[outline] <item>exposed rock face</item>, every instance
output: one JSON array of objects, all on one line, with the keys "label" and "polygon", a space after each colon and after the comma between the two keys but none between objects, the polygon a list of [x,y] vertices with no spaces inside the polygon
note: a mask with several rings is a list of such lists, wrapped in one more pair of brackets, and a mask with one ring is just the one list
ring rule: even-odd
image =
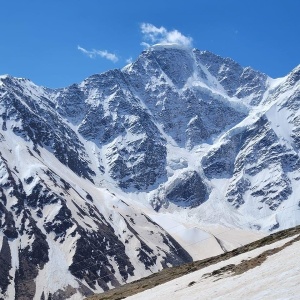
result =
[{"label": "exposed rock face", "polygon": [[8,286],[11,282],[12,277],[10,276],[9,272],[12,267],[11,263],[12,259],[11,257],[11,253],[8,241],[6,237],[4,237],[2,243],[2,245],[0,253],[0,263],[1,267],[0,272],[0,286],[2,293],[6,293],[7,291]]},{"label": "exposed rock face", "polygon": [[168,201],[173,202],[178,205],[185,207],[186,206],[197,206],[204,202],[207,198],[208,194],[207,188],[199,174],[195,171],[190,171],[185,173],[184,173],[178,178],[173,181],[169,187],[167,187],[165,196]]},{"label": "exposed rock face", "polygon": [[230,58],[223,58],[212,53],[207,51],[196,51],[197,58],[199,62],[206,66],[211,75],[213,75],[220,83],[226,92],[230,97],[234,96],[240,99],[247,98],[249,95],[251,99],[250,104],[253,105],[257,105],[262,100],[264,92],[267,90],[268,78],[266,75],[256,71],[249,67],[244,68]]},{"label": "exposed rock face", "polygon": [[32,143],[34,152],[39,153],[38,147],[45,147],[55,155],[60,162],[64,164],[78,174],[91,180],[91,175],[94,175],[88,164],[85,150],[77,135],[67,126],[65,126],[65,121],[59,116],[52,103],[47,98],[44,90],[35,86],[27,80],[21,80],[21,82],[13,78],[8,77],[2,80],[4,88],[0,89],[1,95],[1,105],[2,129],[11,131],[15,134]]},{"label": "exposed rock face", "polygon": [[145,104],[157,122],[162,125],[164,132],[169,135],[181,146],[186,146],[190,148],[208,140],[212,135],[217,134],[224,130],[224,127],[235,124],[242,120],[245,116],[245,112],[234,109],[228,100],[218,92],[218,94],[209,89],[213,85],[214,89],[218,87],[217,82],[210,82],[205,73],[207,69],[197,61],[198,51],[191,52],[177,49],[171,51],[167,49],[156,48],[151,51],[145,51],[131,67],[124,70],[127,80],[133,88],[132,90]]},{"label": "exposed rock face", "polygon": [[[191,261],[191,257],[173,237],[143,212],[143,204],[136,205],[136,201],[150,200],[148,209],[187,212],[203,222],[220,223],[266,230],[277,230],[300,223],[297,212],[291,217],[281,209],[298,204],[299,184],[300,114],[299,66],[286,77],[275,81],[266,75],[205,51],[155,46],[142,53],[135,62],[122,69],[94,75],[79,83],[63,89],[54,90],[38,87],[28,80],[3,75],[0,79],[0,299],[64,299],[76,295],[82,296],[109,289],[169,267]],[[266,215],[271,216],[264,221],[256,221]]]}]

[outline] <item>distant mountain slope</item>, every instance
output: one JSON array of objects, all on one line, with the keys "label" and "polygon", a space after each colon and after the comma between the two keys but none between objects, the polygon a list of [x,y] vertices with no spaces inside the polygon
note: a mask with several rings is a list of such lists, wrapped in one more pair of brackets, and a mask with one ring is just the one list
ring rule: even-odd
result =
[{"label": "distant mountain slope", "polygon": [[299,191],[299,98],[299,66],[284,78],[273,79],[249,67],[244,68],[232,60],[208,52],[167,45],[156,45],[142,52],[135,62],[122,68],[91,76],[79,84],[55,90],[37,86],[29,80],[0,75],[0,262],[0,297],[7,299],[74,299],[110,289],[169,267],[228,251],[270,232],[294,226],[300,223]]}]

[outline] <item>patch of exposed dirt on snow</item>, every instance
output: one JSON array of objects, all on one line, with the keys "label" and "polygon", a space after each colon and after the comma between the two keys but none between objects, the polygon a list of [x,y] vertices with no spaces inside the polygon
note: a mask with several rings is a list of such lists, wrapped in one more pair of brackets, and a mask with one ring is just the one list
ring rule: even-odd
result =
[{"label": "patch of exposed dirt on snow", "polygon": [[248,260],[244,260],[240,263],[235,265],[236,264],[230,264],[214,271],[210,273],[205,274],[202,276],[206,278],[214,276],[218,277],[226,275],[239,275],[244,273],[254,268],[259,266],[266,261],[268,257],[277,253],[281,251],[287,247],[292,245],[295,242],[300,241],[300,236],[299,234],[296,238],[286,243],[282,246],[272,249],[264,251],[264,252],[257,256]]}]

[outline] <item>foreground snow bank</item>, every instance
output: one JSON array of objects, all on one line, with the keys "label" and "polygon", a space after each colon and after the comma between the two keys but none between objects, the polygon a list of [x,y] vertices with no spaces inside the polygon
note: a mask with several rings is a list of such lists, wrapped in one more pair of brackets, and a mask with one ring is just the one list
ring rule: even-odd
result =
[{"label": "foreground snow bank", "polygon": [[[230,259],[189,274],[166,283],[133,296],[126,298],[131,300],[146,299],[169,299],[171,295],[173,299],[257,299],[299,299],[300,285],[299,287],[300,273],[300,265],[296,264],[300,247],[300,241],[284,245],[297,237],[295,236],[280,241],[237,256]],[[255,258],[259,261],[265,251],[272,249],[279,252],[270,255],[259,265],[253,266],[239,275],[235,275],[229,272],[213,272],[227,266],[240,264],[241,262]],[[212,276],[218,273],[220,276]],[[282,249],[277,249],[282,246]]]}]

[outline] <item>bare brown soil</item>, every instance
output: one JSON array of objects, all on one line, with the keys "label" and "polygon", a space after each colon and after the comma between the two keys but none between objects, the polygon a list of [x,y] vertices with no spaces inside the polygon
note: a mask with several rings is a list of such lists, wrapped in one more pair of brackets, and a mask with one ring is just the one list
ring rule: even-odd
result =
[{"label": "bare brown soil", "polygon": [[244,260],[242,261],[238,264],[232,264],[225,266],[210,273],[204,274],[203,277],[220,276],[224,275],[226,273],[231,273],[231,275],[239,275],[261,265],[268,257],[277,253],[281,251],[295,242],[300,241],[300,235],[297,235],[297,237],[290,241],[279,247],[264,251],[264,252],[257,256],[248,260]]}]

